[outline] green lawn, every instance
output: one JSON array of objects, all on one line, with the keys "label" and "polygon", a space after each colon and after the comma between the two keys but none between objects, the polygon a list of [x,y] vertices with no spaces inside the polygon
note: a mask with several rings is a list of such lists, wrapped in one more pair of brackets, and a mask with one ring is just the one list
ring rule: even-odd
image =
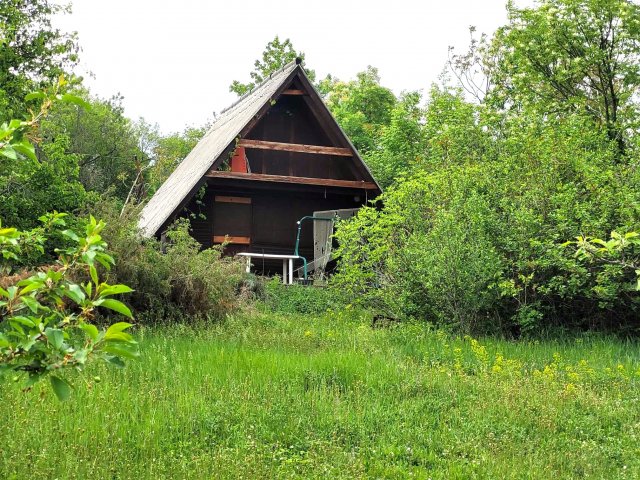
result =
[{"label": "green lawn", "polygon": [[513,342],[484,339],[455,338],[415,324],[377,330],[358,318],[309,318],[256,314],[194,331],[185,327],[140,331],[142,358],[120,371],[96,364],[84,377],[75,379],[76,392],[68,402],[59,403],[46,384],[24,394],[15,384],[0,384],[0,478],[116,478],[493,478],[640,478],[640,354],[636,345],[594,335],[565,341]]}]

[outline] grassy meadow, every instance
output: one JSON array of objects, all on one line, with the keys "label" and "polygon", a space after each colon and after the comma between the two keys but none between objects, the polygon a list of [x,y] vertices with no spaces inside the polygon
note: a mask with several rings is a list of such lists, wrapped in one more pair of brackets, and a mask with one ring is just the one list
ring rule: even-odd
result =
[{"label": "grassy meadow", "polygon": [[139,330],[142,358],[121,370],[96,365],[74,380],[75,392],[68,402],[59,403],[46,383],[24,394],[17,384],[0,384],[0,478],[156,479],[197,478],[591,478],[640,479],[640,354],[636,344],[599,336],[584,336],[562,341],[509,341],[455,337],[417,324],[373,329],[365,316],[338,314],[310,317],[257,313],[198,328],[178,326]]}]

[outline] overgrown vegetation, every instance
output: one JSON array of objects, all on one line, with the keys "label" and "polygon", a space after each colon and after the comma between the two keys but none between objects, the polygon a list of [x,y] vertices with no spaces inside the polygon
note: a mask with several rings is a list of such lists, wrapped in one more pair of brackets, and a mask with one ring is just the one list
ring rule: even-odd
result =
[{"label": "overgrown vegetation", "polygon": [[393,113],[366,156],[372,168],[389,187],[381,199],[384,209],[367,208],[338,232],[342,258],[335,285],[362,303],[396,319],[413,318],[451,325],[464,331],[509,332],[514,334],[551,329],[608,328],[624,333],[638,333],[638,295],[634,268],[638,253],[632,244],[626,252],[628,262],[592,262],[562,244],[576,237],[608,238],[611,232],[632,232],[640,230],[638,158],[636,123],[640,37],[640,6],[624,0],[590,1],[544,0],[531,9],[508,5],[509,23],[490,38],[475,39],[468,54],[452,55],[452,72],[477,102],[469,103],[459,87],[433,86],[424,109],[418,105],[416,94],[386,110]]},{"label": "overgrown vegetation", "polygon": [[[0,423],[4,425],[0,455],[0,475],[4,478],[40,477],[197,478],[434,478],[636,478],[640,469],[638,445],[640,361],[636,344],[596,335],[581,335],[557,340],[509,342],[493,338],[477,339],[451,336],[420,323],[403,324],[392,328],[372,329],[369,316],[333,314],[321,317],[262,315],[250,319],[239,317],[206,328],[178,326],[140,332],[141,359],[122,370],[109,370],[96,363],[86,372],[103,380],[78,390],[73,402],[60,403],[39,386],[26,403],[21,392],[9,384],[0,389]],[[119,453],[116,457],[103,454],[114,449]],[[33,415],[34,409],[48,414]]]}]

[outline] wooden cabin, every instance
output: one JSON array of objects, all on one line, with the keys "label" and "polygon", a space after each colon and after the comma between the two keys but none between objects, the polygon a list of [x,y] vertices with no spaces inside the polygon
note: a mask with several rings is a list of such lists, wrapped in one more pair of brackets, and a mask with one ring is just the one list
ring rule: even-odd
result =
[{"label": "wooden cabin", "polygon": [[[263,273],[277,273],[282,263],[275,255],[293,255],[299,220],[316,212],[353,211],[380,194],[381,189],[352,144],[334,119],[297,60],[284,67],[221,113],[207,133],[158,190],[142,211],[139,226],[145,236],[159,236],[177,216],[190,215],[193,236],[205,247],[227,241],[227,253],[264,254],[253,258],[254,268]],[[314,258],[314,220],[302,223],[298,254],[310,261]]]}]

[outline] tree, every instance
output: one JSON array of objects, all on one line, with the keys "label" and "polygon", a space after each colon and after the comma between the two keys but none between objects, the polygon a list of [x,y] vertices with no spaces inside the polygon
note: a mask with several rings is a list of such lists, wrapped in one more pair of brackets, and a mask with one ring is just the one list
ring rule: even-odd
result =
[{"label": "tree", "polygon": [[175,169],[178,165],[190,152],[204,135],[209,128],[208,124],[201,127],[186,127],[182,133],[174,133],[159,138],[153,149],[153,165],[149,172],[148,179],[150,193],[155,192]]},{"label": "tree", "polygon": [[[115,365],[124,366],[123,359],[137,357],[137,342],[125,331],[133,325],[125,322],[116,323],[101,332],[93,323],[99,306],[132,318],[131,312],[125,304],[111,297],[131,292],[131,288],[123,284],[111,285],[99,280],[98,266],[108,271],[114,263],[100,234],[105,225],[91,217],[80,234],[71,229],[62,230],[67,214],[54,212],[39,217],[43,225],[28,231],[0,226],[0,380],[4,380],[10,373],[17,382],[22,374],[26,374],[25,389],[30,389],[33,384],[48,377],[55,394],[63,401],[71,395],[71,384],[60,374],[67,369],[82,370],[87,362],[94,358],[100,358]],[[32,112],[29,120],[12,120],[0,126],[0,160],[10,163],[10,172],[24,162],[38,162],[28,136],[46,114],[54,101],[64,100],[82,104],[82,99],[67,94],[59,95],[57,87],[53,93],[37,92],[27,95],[28,99],[40,99],[42,103],[38,115]],[[25,264],[33,269],[35,258],[44,256],[46,241],[56,237],[68,240],[63,247],[55,250],[58,254],[57,265],[43,267],[37,272],[24,269]],[[86,278],[79,284],[74,278]]]},{"label": "tree", "polygon": [[10,0],[0,2],[0,122],[17,117],[26,111],[24,98],[28,93],[56,83],[57,79],[62,75],[70,78],[70,73],[78,60],[78,47],[75,34],[64,33],[52,26],[51,21],[52,16],[69,10],[68,6],[60,5],[47,0]]},{"label": "tree", "polygon": [[359,151],[365,154],[376,149],[382,128],[389,125],[391,121],[391,113],[397,101],[396,97],[391,90],[380,85],[380,76],[377,68],[368,66],[367,70],[358,73],[355,80],[344,82],[329,76],[320,82],[319,89],[333,115]]},{"label": "tree", "polygon": [[[265,80],[272,74],[297,58],[302,59],[302,65],[304,66],[305,53],[294,50],[292,42],[288,38],[281,42],[277,34],[274,39],[267,44],[262,54],[262,59],[257,59],[254,63],[254,70],[250,73],[251,81],[247,83],[242,83],[237,80],[233,81],[229,88],[231,92],[235,92],[239,97],[250,91]],[[314,71],[305,69],[306,73],[312,81],[316,78]]]},{"label": "tree", "polygon": [[617,144],[619,160],[624,153],[637,123],[638,108],[635,99],[640,89],[640,6],[629,0],[542,0],[533,8],[517,8],[512,1],[507,4],[509,23],[498,30],[491,40],[485,37],[478,43],[474,42],[468,54],[455,57],[452,64],[459,78],[469,80],[476,68],[487,74],[489,83],[487,101],[499,109],[521,110],[525,108],[534,108],[546,115],[586,114],[605,130],[609,139]]},{"label": "tree", "polygon": [[62,154],[73,157],[78,168],[78,178],[86,190],[101,193],[108,193],[121,201],[126,199],[140,171],[149,164],[152,147],[144,151],[140,142],[144,129],[142,124],[135,124],[125,116],[122,104],[123,96],[116,95],[107,100],[91,97],[88,91],[81,90],[77,93],[85,99],[90,108],[81,110],[70,104],[58,104],[42,123],[40,133],[43,139],[42,162],[46,163],[52,161],[46,154],[47,146],[59,142],[61,137],[67,138]]},{"label": "tree", "polygon": [[[78,157],[67,153],[70,140],[68,133],[63,132],[50,142],[39,145],[36,150],[30,140],[41,138],[40,126],[56,103],[68,103],[70,109],[86,108],[87,104],[80,98],[69,93],[60,93],[63,86],[58,84],[52,89],[34,92],[26,96],[30,106],[30,118],[23,120],[14,119],[0,125],[0,218],[16,227],[25,229],[36,227],[37,218],[52,210],[65,210],[69,212],[79,210],[87,204],[89,197],[79,180]],[[40,107],[36,108],[36,102],[40,102]]]}]

